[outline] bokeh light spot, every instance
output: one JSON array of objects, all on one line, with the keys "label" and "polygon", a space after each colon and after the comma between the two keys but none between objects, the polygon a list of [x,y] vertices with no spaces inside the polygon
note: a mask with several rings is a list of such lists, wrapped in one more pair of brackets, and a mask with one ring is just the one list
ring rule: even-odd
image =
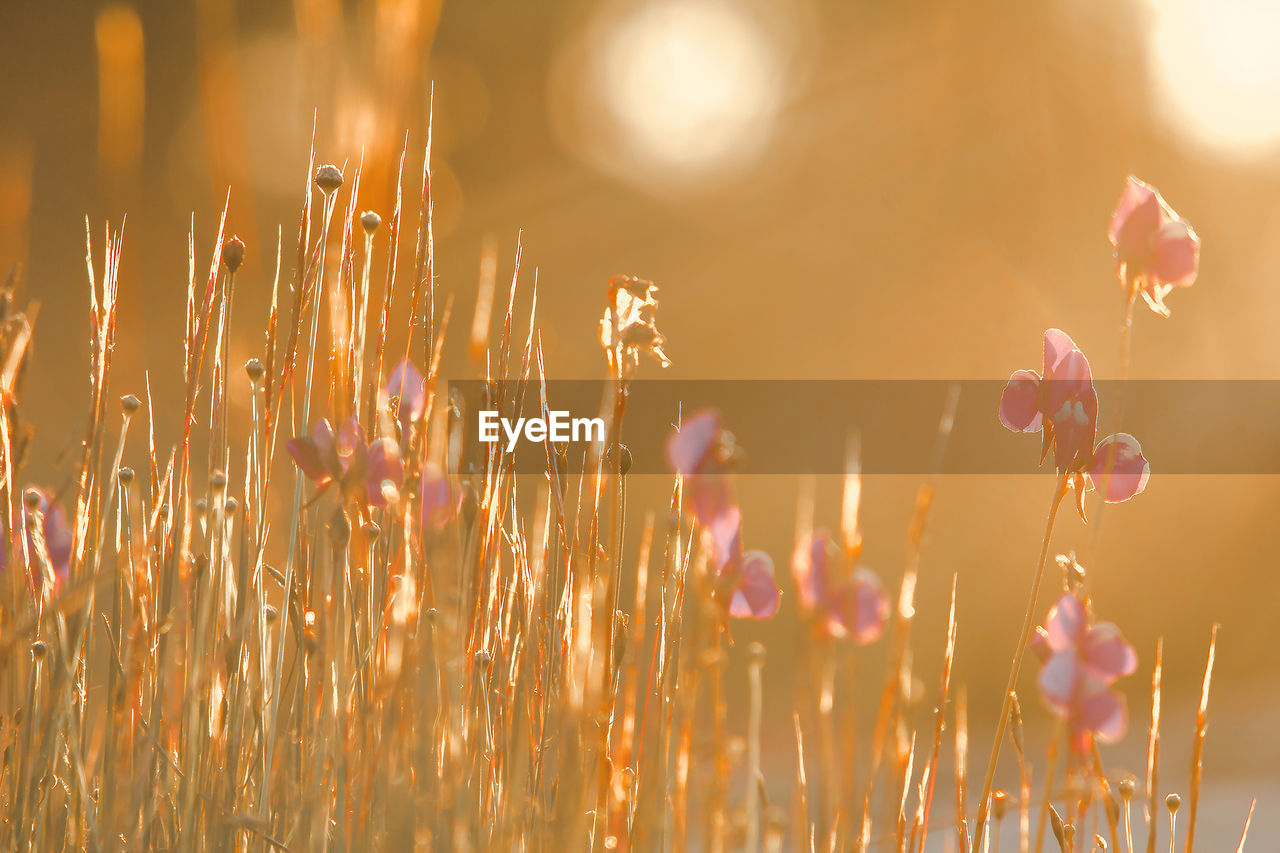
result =
[{"label": "bokeh light spot", "polygon": [[1180,124],[1203,141],[1219,147],[1243,149],[1265,147],[1280,143],[1280,111],[1273,108],[1280,96],[1280,5],[1272,0],[1154,0],[1155,21],[1150,49],[1151,63],[1166,102]]},{"label": "bokeh light spot", "polygon": [[605,46],[601,79],[609,108],[627,136],[649,156],[668,165],[704,168],[721,158],[744,154],[760,143],[777,109],[780,98],[780,67],[774,48],[756,21],[731,4],[714,0],[670,0],[639,8],[617,22]]}]

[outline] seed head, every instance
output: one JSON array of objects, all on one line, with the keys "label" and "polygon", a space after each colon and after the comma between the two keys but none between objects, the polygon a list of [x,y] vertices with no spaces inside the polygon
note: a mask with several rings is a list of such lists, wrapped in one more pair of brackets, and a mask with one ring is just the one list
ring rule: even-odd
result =
[{"label": "seed head", "polygon": [[331,164],[325,164],[317,168],[314,177],[314,182],[317,188],[327,195],[332,193],[343,185],[344,181],[342,174],[338,168]]},{"label": "seed head", "polygon": [[474,659],[477,666],[486,669],[489,667],[492,662],[492,656],[487,650],[481,649],[475,653]]},{"label": "seed head", "polygon": [[249,379],[255,385],[261,381],[265,373],[265,369],[261,361],[256,358],[251,358],[246,362],[244,367]]},{"label": "seed head", "polygon": [[140,399],[135,395],[129,394],[121,397],[120,402],[122,409],[126,415],[131,415],[139,409],[140,405]]},{"label": "seed head", "polygon": [[269,624],[275,622],[279,615],[277,608],[269,604],[265,609],[265,614],[266,620]]},{"label": "seed head", "polygon": [[120,468],[118,474],[121,484],[127,487],[133,480],[136,472],[131,467],[125,466]]},{"label": "seed head", "polygon": [[210,486],[214,489],[219,491],[226,487],[227,483],[227,477],[225,473],[219,470],[218,471],[214,471],[210,479]]},{"label": "seed head", "polygon": [[43,658],[47,654],[48,648],[44,640],[35,640],[31,645],[31,650],[34,658],[39,659]]},{"label": "seed head", "polygon": [[1181,803],[1181,797],[1176,793],[1169,793],[1165,800],[1166,806],[1171,813],[1176,813],[1180,807]]},{"label": "seed head", "polygon": [[620,444],[612,444],[605,453],[605,469],[607,473],[617,472],[624,476],[629,473],[632,466],[632,456],[626,445]]},{"label": "seed head", "polygon": [[370,210],[363,213],[360,220],[363,227],[366,233],[372,235],[380,225],[381,221],[380,216],[375,212]]},{"label": "seed head", "polygon": [[233,236],[224,242],[222,249],[222,261],[230,272],[234,274],[239,268],[243,260],[245,251],[245,243],[237,236]]},{"label": "seed head", "polygon": [[238,510],[238,503],[234,497],[228,497],[225,502],[225,510],[228,515],[233,514]]},{"label": "seed head", "polygon": [[380,535],[381,531],[379,526],[374,521],[369,521],[363,525],[363,531],[366,537],[371,543],[376,542]]},{"label": "seed head", "polygon": [[1135,784],[1133,779],[1126,778],[1119,783],[1118,788],[1120,796],[1124,799],[1127,800],[1131,798],[1135,789]]},{"label": "seed head", "polygon": [[29,488],[25,490],[23,497],[24,504],[28,510],[33,511],[39,507],[42,496],[41,492],[35,488]]}]

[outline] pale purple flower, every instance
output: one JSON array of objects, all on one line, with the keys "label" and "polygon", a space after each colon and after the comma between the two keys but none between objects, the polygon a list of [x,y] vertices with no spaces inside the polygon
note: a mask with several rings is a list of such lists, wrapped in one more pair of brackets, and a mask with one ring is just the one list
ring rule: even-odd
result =
[{"label": "pale purple flower", "polygon": [[386,399],[398,399],[396,415],[399,426],[401,442],[408,442],[411,426],[422,418],[426,405],[426,392],[425,379],[413,364],[406,359],[401,361],[392,371],[383,390]]},{"label": "pale purple flower", "polygon": [[1006,428],[1016,432],[1042,432],[1044,437],[1043,457],[1052,446],[1056,470],[1070,475],[1078,493],[1078,505],[1083,515],[1082,495],[1087,482],[1102,489],[1104,500],[1110,503],[1122,502],[1142,492],[1149,477],[1149,466],[1136,439],[1125,433],[1111,434],[1095,445],[1098,415],[1098,400],[1087,359],[1070,338],[1060,330],[1050,329],[1045,332],[1043,376],[1032,370],[1018,370],[1010,378],[1000,400],[999,419]]},{"label": "pale purple flower", "polygon": [[364,430],[354,417],[347,420],[336,435],[326,418],[316,424],[310,436],[296,437],[287,442],[286,448],[302,472],[323,488],[336,483],[344,496],[365,506],[378,507],[397,500],[405,476],[398,443],[386,437],[367,444]]},{"label": "pale purple flower", "polygon": [[849,637],[859,644],[869,643],[879,638],[883,632],[889,613],[889,601],[878,576],[867,567],[858,567],[843,575],[839,575],[840,549],[828,533],[820,530],[798,546],[793,559],[793,572],[796,582],[799,601],[803,610],[814,617],[817,627],[829,636],[839,639]]},{"label": "pale purple flower", "polygon": [[1168,317],[1169,311],[1163,300],[1175,286],[1186,287],[1193,285],[1198,272],[1200,241],[1194,230],[1167,204],[1156,189],[1130,175],[1111,221],[1108,236],[1116,251],[1117,265],[1122,281],[1128,286],[1137,285],[1150,308],[1158,314]]},{"label": "pale purple flower", "polygon": [[718,516],[732,507],[731,475],[728,466],[725,435],[719,414],[707,408],[684,419],[678,429],[670,434],[666,443],[666,455],[669,464],[674,471],[682,476],[689,503],[696,519],[705,526],[713,524]]},{"label": "pale purple flower", "polygon": [[1076,593],[1067,592],[1052,606],[1044,626],[1038,627],[1032,641],[1032,648],[1044,663],[1038,681],[1043,699],[1050,709],[1067,720],[1073,745],[1080,750],[1087,749],[1091,737],[1095,736],[1104,742],[1114,742],[1122,737],[1127,727],[1127,711],[1123,697],[1110,688],[1116,680],[1135,671],[1137,664],[1136,652],[1124,639],[1119,629],[1112,623],[1092,623],[1084,603]]},{"label": "pale purple flower", "polygon": [[716,572],[717,588],[716,596],[725,606],[730,616],[736,618],[769,619],[777,612],[781,593],[776,584],[773,560],[763,551],[743,551],[741,537],[741,516],[737,507],[731,507],[719,514],[708,529],[712,545],[712,557]]}]

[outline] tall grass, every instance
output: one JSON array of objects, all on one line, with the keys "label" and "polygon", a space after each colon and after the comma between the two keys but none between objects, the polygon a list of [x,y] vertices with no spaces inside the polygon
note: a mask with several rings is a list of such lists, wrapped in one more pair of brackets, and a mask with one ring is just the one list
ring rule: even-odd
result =
[{"label": "tall grass", "polygon": [[[1103,849],[1085,827],[1101,813],[1132,853],[1131,779],[1111,779],[1097,751],[1082,756],[1056,737],[1041,752],[1025,742],[1015,663],[996,737],[1010,734],[1017,758],[1011,793],[994,787],[1012,767],[992,761],[975,800],[966,774],[970,721],[954,654],[963,632],[954,581],[943,649],[914,647],[915,594],[938,477],[922,483],[883,653],[888,661],[875,716],[857,726],[851,696],[876,686],[857,682],[835,636],[812,613],[801,641],[815,676],[793,696],[792,727],[777,731],[762,724],[771,658],[762,646],[735,647],[711,540],[685,509],[687,481],[675,476],[665,507],[628,507],[625,426],[629,384],[644,354],[661,354],[661,336],[627,337],[620,302],[636,280],[618,278],[602,289],[609,428],[581,476],[570,476],[549,442],[542,477],[523,477],[499,444],[469,469],[455,457],[463,404],[444,397],[440,364],[454,306],[436,297],[429,153],[421,177],[412,265],[396,265],[407,217],[399,195],[388,219],[359,211],[359,168],[309,165],[294,249],[278,246],[266,329],[231,308],[245,246],[224,233],[225,207],[211,251],[191,238],[181,405],[155,407],[149,389],[116,389],[111,374],[123,228],[88,241],[90,396],[80,455],[61,495],[23,489],[23,465],[41,440],[21,420],[21,382],[36,318],[20,309],[13,279],[0,292],[0,443],[6,566],[0,603],[0,847],[17,850],[565,850],[902,850],[994,848],[987,815],[1016,808],[1020,851],[1041,850],[1047,815],[1061,851]],[[497,288],[496,250],[487,247],[469,345],[494,408],[507,415],[530,399],[549,409],[535,291],[517,256],[498,335],[489,336]],[[289,438],[309,436],[321,417],[393,443],[404,473],[368,484],[348,469],[365,451],[339,432],[335,471],[319,480],[278,452]],[[846,478],[836,574],[851,572],[859,558],[861,481],[854,449]],[[1163,824],[1156,797],[1161,662],[1157,651],[1146,793],[1149,852]],[[1213,652],[1211,643],[1195,737],[1186,849],[1192,851]],[[938,656],[942,674],[917,731],[914,655]],[[725,683],[730,667],[748,674],[747,713],[728,714]],[[1039,614],[1036,595],[1050,551],[1052,511],[1017,659]],[[231,339],[260,338],[262,350],[241,369],[228,361]],[[156,422],[181,411],[179,445],[157,446]],[[938,796],[941,755],[954,754],[951,795]],[[954,394],[941,414],[937,455],[941,460],[956,405]],[[799,540],[812,535],[812,502],[800,511]],[[795,762],[789,772],[765,778],[780,752]],[[236,424],[230,400],[248,400],[249,423]],[[640,526],[640,549],[624,551],[628,524]],[[521,288],[531,290],[529,317],[514,313]],[[126,452],[147,462],[138,472],[122,465]]]}]

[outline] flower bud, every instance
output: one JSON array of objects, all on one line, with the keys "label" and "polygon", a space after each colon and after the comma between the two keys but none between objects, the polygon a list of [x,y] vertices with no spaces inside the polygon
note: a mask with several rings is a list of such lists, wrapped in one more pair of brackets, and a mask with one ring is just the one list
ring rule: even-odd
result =
[{"label": "flower bud", "polygon": [[360,217],[361,224],[367,234],[372,235],[379,226],[381,222],[381,217],[375,212],[370,210],[364,212]]},{"label": "flower bud", "polygon": [[249,379],[255,385],[261,381],[265,373],[265,369],[261,361],[256,358],[252,358],[245,362],[244,368]]},{"label": "flower bud", "polygon": [[222,260],[229,271],[234,274],[239,268],[243,260],[245,251],[245,245],[241,239],[237,236],[233,236],[225,241],[222,248]]},{"label": "flower bud", "polygon": [[126,415],[132,415],[140,406],[140,399],[135,395],[129,394],[121,397],[120,402],[122,409]]},{"label": "flower bud", "polygon": [[344,179],[339,169],[330,163],[317,167],[314,177],[314,185],[327,195],[335,191],[343,185]]}]

